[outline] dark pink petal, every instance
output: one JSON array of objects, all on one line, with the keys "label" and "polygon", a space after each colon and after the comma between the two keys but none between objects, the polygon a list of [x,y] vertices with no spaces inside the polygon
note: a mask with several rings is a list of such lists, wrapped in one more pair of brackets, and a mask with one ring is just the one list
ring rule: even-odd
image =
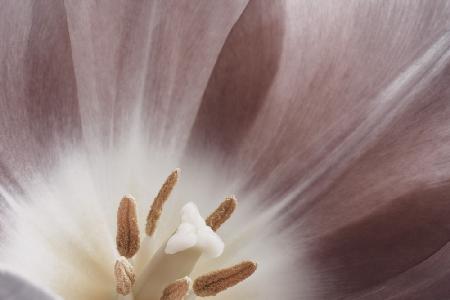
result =
[{"label": "dark pink petal", "polygon": [[285,6],[282,2],[267,1],[251,1],[242,14],[228,36],[217,60],[202,99],[201,105],[191,134],[189,147],[187,151],[224,153],[231,156],[235,153],[237,148],[244,144],[248,133],[265,103],[267,96],[278,70],[281,58],[283,45]]},{"label": "dark pink petal", "polygon": [[[354,0],[343,4],[326,1],[313,3],[294,1],[276,5],[271,2],[258,1],[250,3],[233,29],[223,48],[205,94],[193,132],[191,145],[196,145],[196,149],[216,149],[222,152],[221,167],[237,169],[236,173],[248,175],[249,181],[246,187],[253,192],[258,187],[270,197],[279,196],[293,190],[306,189],[339,163],[345,164],[360,153],[366,145],[374,143],[381,132],[388,129],[393,118],[404,111],[412,100],[409,94],[418,92],[429,86],[430,81],[445,62],[446,40],[445,35],[449,24],[446,2],[418,2],[411,4],[377,2],[363,3]],[[257,81],[258,85],[246,86],[244,78]],[[263,10],[272,12],[267,18],[258,18]],[[258,32],[262,26],[267,30]],[[222,115],[220,109],[226,110]]]},{"label": "dark pink petal", "polygon": [[449,284],[450,278],[450,266],[448,256],[450,255],[449,246],[447,245],[416,266],[406,271],[399,276],[394,277],[372,289],[366,290],[349,297],[348,299],[387,299],[396,300],[405,299],[409,300],[432,299],[447,299],[450,294],[450,288]]},{"label": "dark pink petal", "polygon": [[[449,297],[444,267],[432,274],[419,272],[428,258],[444,266],[445,256],[439,251],[449,240],[449,208],[447,183],[450,177],[450,111],[449,69],[450,55],[450,8],[446,1],[405,3],[380,1],[370,2],[349,1],[344,3],[327,1],[309,2],[294,1],[278,6],[270,2],[259,1],[249,4],[227,39],[208,85],[192,134],[191,146],[196,149],[214,149],[217,153],[218,167],[248,178],[239,194],[244,199],[260,192],[260,200],[289,203],[289,216],[307,246],[313,266],[312,277],[318,279],[320,290],[315,294],[325,299],[354,296],[362,298],[406,294],[405,299],[416,293],[438,299],[443,295]],[[258,18],[263,11],[271,11],[270,18]],[[377,294],[387,283],[389,292]],[[254,79],[257,83],[247,86]]]},{"label": "dark pink petal", "polygon": [[449,180],[450,176],[450,89],[448,85],[450,74],[448,66],[432,83],[429,88],[415,96],[414,104],[397,119],[390,131],[385,133],[376,144],[356,161],[312,204],[302,212],[301,231],[309,237],[314,249],[312,255],[318,260],[318,268],[336,276],[338,282],[330,289],[333,296],[339,293],[363,295],[361,299],[379,299],[380,295],[388,295],[396,299],[410,299],[419,293],[431,295],[429,299],[439,299],[444,295],[449,296],[448,286],[449,270],[447,265],[448,257],[447,244],[450,239],[450,208],[449,204],[450,190]]}]

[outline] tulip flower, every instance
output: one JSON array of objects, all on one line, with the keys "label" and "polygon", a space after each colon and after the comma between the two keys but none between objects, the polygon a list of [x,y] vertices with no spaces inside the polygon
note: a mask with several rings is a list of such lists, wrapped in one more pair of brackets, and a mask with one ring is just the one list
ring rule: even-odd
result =
[{"label": "tulip flower", "polygon": [[264,299],[450,299],[450,2],[446,0],[400,1],[212,0],[97,0],[4,0],[0,5],[0,299],[133,299],[137,300]]}]

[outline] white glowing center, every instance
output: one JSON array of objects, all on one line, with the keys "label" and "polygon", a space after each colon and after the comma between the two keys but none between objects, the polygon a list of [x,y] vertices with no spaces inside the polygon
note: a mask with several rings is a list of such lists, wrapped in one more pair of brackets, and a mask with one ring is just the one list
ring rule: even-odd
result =
[{"label": "white glowing center", "polygon": [[189,201],[181,210],[181,223],[178,227],[175,233],[168,241],[165,249],[165,253],[170,254],[174,254],[196,246],[206,255],[213,258],[220,256],[223,252],[224,248],[224,243],[220,237],[208,226],[206,224],[204,220],[201,216],[196,205]]}]

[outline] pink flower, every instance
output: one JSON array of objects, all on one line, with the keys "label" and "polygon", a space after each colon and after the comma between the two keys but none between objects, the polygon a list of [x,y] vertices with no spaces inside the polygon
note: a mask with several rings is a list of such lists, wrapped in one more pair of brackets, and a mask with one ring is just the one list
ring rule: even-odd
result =
[{"label": "pink flower", "polygon": [[[184,288],[182,298],[190,299],[218,291],[203,283],[211,279],[231,287],[213,299],[450,299],[450,183],[450,1],[311,1],[303,0],[93,1],[28,1],[4,0],[0,6],[0,299],[128,299],[165,299],[161,292],[170,276],[177,292]],[[163,209],[154,234],[143,234],[147,214],[166,176],[178,166],[184,171]],[[133,224],[141,229],[140,250],[133,259],[125,259],[116,244],[117,214],[126,219],[124,233]],[[227,197],[235,193],[240,203],[229,220],[217,232],[205,218]],[[138,223],[129,222],[129,210],[116,212],[123,195],[130,193],[136,198]],[[208,273],[226,268],[240,283],[232,287],[229,280]],[[177,235],[169,254],[163,250],[176,229]],[[201,254],[203,248],[222,255],[216,259]],[[191,214],[179,213],[187,202],[197,203],[188,207]],[[200,251],[195,259],[182,256],[191,251]],[[197,280],[207,273],[206,281]]]}]

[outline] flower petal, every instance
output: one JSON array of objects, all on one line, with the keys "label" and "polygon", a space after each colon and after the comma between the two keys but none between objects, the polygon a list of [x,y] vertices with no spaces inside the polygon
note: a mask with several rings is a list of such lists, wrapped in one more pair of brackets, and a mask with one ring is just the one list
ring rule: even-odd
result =
[{"label": "flower petal", "polygon": [[[378,295],[376,289],[383,283],[400,297],[415,289],[419,294],[439,297],[448,291],[441,286],[448,273],[440,269],[426,284],[420,270],[427,270],[430,255],[430,266],[443,262],[439,249],[448,242],[447,204],[443,199],[450,173],[448,152],[449,104],[448,80],[449,46],[449,7],[447,1],[420,1],[408,3],[376,1],[318,2],[287,1],[282,4],[252,1],[226,41],[207,87],[195,124],[193,116],[199,107],[199,99],[224,39],[245,3],[225,11],[214,9],[211,3],[177,5],[171,2],[137,2],[130,4],[67,1],[65,6],[43,4],[2,6],[1,19],[6,45],[0,52],[6,86],[1,88],[2,123],[6,124],[2,139],[2,169],[26,175],[26,169],[15,170],[16,166],[39,164],[49,165],[47,145],[57,144],[61,135],[77,139],[82,133],[91,147],[114,145],[116,135],[126,135],[135,128],[149,130],[156,145],[164,144],[174,148],[184,145],[186,134],[194,123],[189,149],[213,149],[221,154],[218,165],[239,176],[240,197],[267,200],[280,199],[283,205],[292,204],[291,216],[310,247],[311,260],[325,282],[333,281],[334,286],[320,286],[324,295],[341,296]],[[243,44],[241,35],[262,44],[261,54],[253,58],[255,44]],[[245,54],[232,65],[235,49]],[[28,102],[28,98],[44,102],[36,108]],[[272,13],[268,19],[260,18],[266,7]],[[55,100],[68,98],[67,110]],[[195,33],[206,29],[209,34],[199,37]],[[48,70],[54,56],[59,64]],[[31,50],[28,55],[22,53],[26,43]],[[217,108],[225,102],[225,116]],[[45,52],[48,40],[54,51]],[[210,24],[220,24],[219,34]],[[227,75],[229,65],[238,69]],[[24,128],[24,134],[16,134],[16,128]],[[178,57],[187,58],[181,62],[171,63]],[[253,90],[246,87],[244,82],[252,82]],[[262,26],[271,30],[255,33]],[[431,282],[436,294],[426,287]],[[366,256],[372,250],[376,259]],[[51,43],[54,36],[62,43]],[[223,131],[225,121],[231,124]],[[19,35],[10,34],[17,28]],[[18,99],[17,106],[10,99]],[[367,231],[375,236],[367,238]],[[70,64],[72,55],[76,64]]]},{"label": "flower petal", "polygon": [[[403,3],[397,3],[348,1],[344,4],[336,2],[287,1],[280,9],[274,9],[269,2],[251,3],[235,26],[229,39],[225,45],[214,72],[226,74],[222,65],[227,66],[226,56],[232,57],[239,38],[232,42],[233,33],[246,28],[245,32],[255,32],[263,23],[258,23],[258,11],[274,11],[269,22],[279,35],[261,35],[268,52],[268,60],[264,61],[260,56],[245,56],[241,61],[242,76],[230,76],[226,83],[215,84],[213,77],[208,88],[217,92],[205,93],[204,103],[212,103],[209,110],[200,110],[197,123],[202,125],[194,128],[192,144],[197,144],[196,148],[217,149],[222,150],[222,156],[218,159],[220,168],[231,169],[233,174],[239,174],[244,190],[254,191],[259,186],[261,194],[258,200],[280,198],[294,191],[298,193],[311,188],[340,161],[344,164],[345,158],[358,156],[364,146],[375,141],[381,131],[388,130],[392,118],[407,109],[411,99],[410,94],[427,88],[436,72],[436,67],[444,65],[447,43],[448,13],[449,9],[446,1]],[[249,99],[229,94],[227,98],[221,97],[220,91],[228,91],[241,84],[246,92],[245,79],[251,75],[260,79],[259,94],[249,89]],[[255,43],[246,43],[241,47],[252,53],[265,52]],[[270,66],[275,64],[276,68],[268,70],[267,80],[262,77],[263,70],[256,67],[266,63]],[[248,26],[243,19],[252,12],[251,7],[257,12]],[[230,107],[224,115],[211,109],[219,106],[223,108]],[[245,113],[247,109],[257,111],[256,117]],[[328,179],[320,182],[329,183],[333,181]],[[246,51],[239,48],[239,53]]]},{"label": "flower petal", "polygon": [[77,96],[68,31],[64,5],[59,1],[22,2],[12,1],[3,1],[0,13],[0,35],[2,42],[0,49],[1,73],[0,92],[0,122],[2,130],[0,134],[1,163],[2,177],[7,173],[25,178],[34,170],[38,169],[42,171],[55,161],[55,155],[64,146],[80,138]]},{"label": "flower petal", "polygon": [[94,2],[88,1],[68,1],[67,3],[69,30],[71,38],[83,127],[83,132],[90,143],[98,144],[99,139],[105,145],[118,141],[114,139],[115,135],[129,137],[130,128],[139,128],[145,131],[153,146],[158,145],[177,147],[184,145],[187,130],[191,127],[203,91],[219,50],[232,25],[242,11],[247,1],[220,2],[206,1],[135,1],[131,2],[115,1]]},{"label": "flower petal", "polygon": [[4,270],[0,270],[0,299],[15,300],[27,300],[31,299],[36,300],[51,300],[62,299],[34,285],[25,279],[16,274]]},{"label": "flower petal", "polygon": [[276,75],[281,58],[283,44],[285,7],[283,3],[271,1],[251,1],[244,11],[226,39],[207,85],[190,138],[189,153],[201,151],[201,153],[214,151],[232,156],[236,147],[242,143],[267,99],[267,95]]},{"label": "flower petal", "polygon": [[[440,249],[448,240],[446,214],[448,207],[447,202],[436,196],[434,188],[450,180],[450,135],[449,75],[450,49],[449,22],[450,8],[446,1],[402,3],[348,1],[344,4],[327,1],[306,4],[301,1],[291,1],[284,9],[287,25],[283,25],[283,46],[275,75],[269,81],[270,87],[258,98],[240,102],[238,96],[221,97],[220,91],[226,91],[243,80],[238,76],[216,85],[213,77],[208,88],[217,89],[204,103],[210,103],[210,109],[200,110],[192,141],[197,148],[218,149],[222,154],[218,161],[218,168],[232,170],[244,184],[238,197],[282,202],[289,205],[289,212],[282,216],[291,220],[309,248],[314,267],[309,276],[318,279],[319,287],[312,295],[323,294],[325,299],[346,296],[372,288],[397,275],[405,286],[409,277],[409,289],[417,283],[427,281],[437,285],[443,280],[437,275],[432,277],[428,274],[405,277],[400,276]],[[243,60],[239,67],[245,70],[253,70],[253,59]],[[258,112],[255,118],[244,113],[250,102]],[[212,109],[220,104],[224,107],[230,106],[225,117],[219,115],[220,109]],[[235,45],[226,43],[223,51],[233,53]],[[400,286],[393,284],[391,291],[400,294]],[[220,72],[222,54],[213,73]],[[238,31],[240,22],[246,16],[246,11],[231,33]],[[259,195],[255,197],[255,187],[260,187]],[[231,131],[221,130],[229,124]]]},{"label": "flower petal", "polygon": [[[365,292],[378,298],[377,286],[388,281],[392,295],[405,293],[405,298],[412,291],[420,291],[434,296],[429,299],[441,298],[439,293],[447,291],[443,279],[446,275],[446,270],[440,268],[434,273],[416,271],[427,267],[430,260],[435,265],[446,266],[446,257],[441,254],[450,239],[449,229],[450,223],[448,216],[450,212],[448,197],[450,190],[449,182],[450,176],[450,122],[450,89],[447,83],[450,78],[450,71],[448,67],[433,81],[432,88],[416,95],[416,100],[409,110],[400,117],[390,132],[384,134],[376,145],[359,158],[320,198],[303,213],[301,228],[302,232],[318,242],[315,249],[320,269],[324,268],[337,277],[343,292],[348,294]],[[387,292],[380,290],[381,295]],[[334,295],[337,291],[329,292]]]},{"label": "flower petal", "polygon": [[[448,244],[440,250],[413,268],[394,278],[373,289],[367,290],[350,297],[347,299],[389,299],[393,300],[408,299],[416,300],[425,299],[446,299],[450,294],[448,283],[450,279],[450,267],[448,257],[450,253]],[[433,276],[433,281],[428,279]]]}]

